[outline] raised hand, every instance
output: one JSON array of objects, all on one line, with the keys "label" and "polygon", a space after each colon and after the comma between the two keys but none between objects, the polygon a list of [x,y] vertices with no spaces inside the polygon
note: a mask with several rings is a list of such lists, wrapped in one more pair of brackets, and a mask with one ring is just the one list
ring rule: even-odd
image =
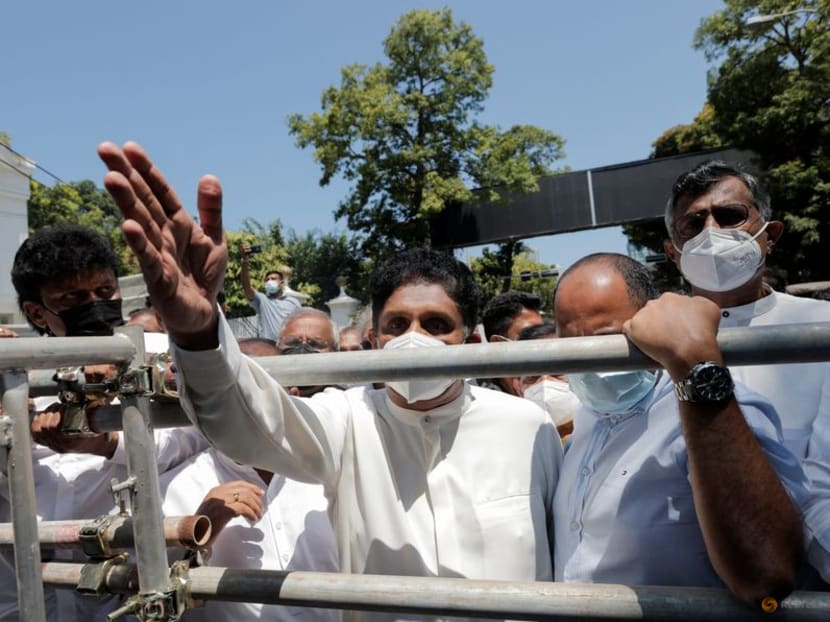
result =
[{"label": "raised hand", "polygon": [[105,186],[112,196],[125,218],[122,229],[128,243],[135,253],[141,267],[152,303],[161,316],[172,340],[181,347],[194,350],[209,349],[217,346],[217,295],[223,283],[227,261],[227,252],[222,229],[222,192],[219,180],[209,175],[202,177],[198,183],[197,202],[200,224],[195,223],[183,208],[180,199],[138,143],[128,142],[121,148],[112,143],[105,142],[98,146],[98,153],[109,170],[104,179]]}]

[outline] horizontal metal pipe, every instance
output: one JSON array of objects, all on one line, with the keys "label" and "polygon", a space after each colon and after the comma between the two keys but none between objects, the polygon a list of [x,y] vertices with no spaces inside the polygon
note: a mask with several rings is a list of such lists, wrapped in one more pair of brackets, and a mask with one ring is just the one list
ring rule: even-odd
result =
[{"label": "horizontal metal pipe", "polygon": [[[546,339],[494,344],[469,344],[444,348],[438,353],[433,348],[326,353],[309,356],[284,356],[262,357],[256,359],[263,368],[285,386],[299,386],[325,384],[351,384],[388,381],[409,378],[486,378],[546,373],[569,373],[653,368],[656,364],[636,348],[622,334],[562,339]],[[830,322],[756,327],[726,328],[719,331],[718,340],[727,363],[733,365],[830,361]],[[30,386],[41,393],[45,377],[30,375]],[[48,378],[50,389],[54,394],[55,384]]]},{"label": "horizontal metal pipe", "polygon": [[[553,619],[610,620],[674,620],[710,622],[756,620],[765,615],[740,601],[726,591],[720,589],[559,583],[488,581],[462,579],[251,570],[199,567],[189,571],[191,594],[196,599],[295,605],[346,609],[536,620],[543,616]],[[796,592],[780,603],[775,618],[789,621],[827,620],[830,615],[830,593]],[[44,583],[58,587],[75,588],[82,564],[43,563]],[[134,565],[113,567],[107,578],[108,589],[115,594],[135,591]]]},{"label": "horizontal metal pipe", "polygon": [[38,369],[101,363],[126,363],[131,361],[135,350],[128,338],[116,335],[111,337],[66,337],[5,339],[0,354],[0,369]]},{"label": "horizontal metal pipe", "polygon": [[[204,546],[208,542],[211,532],[210,519],[202,514],[192,516],[165,517],[163,522],[165,543],[169,547],[195,548]],[[80,530],[93,520],[68,520],[66,521],[43,521],[38,524],[38,538],[42,548],[78,548],[80,544]],[[133,548],[134,544],[132,518],[119,516],[113,518],[102,535],[102,539],[109,548],[117,550]],[[14,544],[12,523],[0,523],[0,548],[9,548]]]}]

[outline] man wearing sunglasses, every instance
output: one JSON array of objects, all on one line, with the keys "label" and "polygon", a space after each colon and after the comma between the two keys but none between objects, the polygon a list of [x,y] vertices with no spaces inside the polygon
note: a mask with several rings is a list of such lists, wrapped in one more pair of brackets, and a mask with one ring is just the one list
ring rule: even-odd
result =
[{"label": "man wearing sunglasses", "polygon": [[[691,286],[693,295],[706,297],[721,307],[720,327],[755,326],[830,321],[830,304],[822,301],[800,298],[774,291],[763,280],[766,256],[772,252],[784,229],[783,223],[772,219],[769,196],[754,176],[720,161],[708,161],[697,166],[677,179],[666,207],[665,222],[670,239],[663,246]],[[731,367],[732,376],[770,399],[781,417],[785,445],[803,461],[807,456],[813,422],[819,412],[830,411],[830,363],[819,363]]]},{"label": "man wearing sunglasses", "polygon": [[[327,314],[317,309],[311,308],[300,308],[287,317],[278,336],[277,348],[280,355],[290,355],[334,352],[339,350],[339,338],[337,326]],[[305,397],[309,397],[325,389],[327,385],[301,386],[285,387],[290,395]]]}]

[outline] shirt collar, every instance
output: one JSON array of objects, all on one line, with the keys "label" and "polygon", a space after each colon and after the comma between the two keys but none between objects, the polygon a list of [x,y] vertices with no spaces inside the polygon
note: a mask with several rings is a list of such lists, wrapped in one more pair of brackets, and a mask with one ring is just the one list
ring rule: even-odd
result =
[{"label": "shirt collar", "polygon": [[778,294],[773,290],[769,288],[769,293],[761,298],[747,304],[722,309],[722,318],[728,318],[732,321],[748,320],[765,314],[772,310],[776,305],[778,301]]},{"label": "shirt collar", "polygon": [[386,390],[382,391],[384,397],[383,401],[388,411],[397,419],[406,424],[419,426],[432,424],[438,425],[458,417],[464,412],[472,398],[469,383],[463,381],[463,389],[460,395],[454,400],[448,403],[426,411],[413,410],[398,406],[392,402]]}]

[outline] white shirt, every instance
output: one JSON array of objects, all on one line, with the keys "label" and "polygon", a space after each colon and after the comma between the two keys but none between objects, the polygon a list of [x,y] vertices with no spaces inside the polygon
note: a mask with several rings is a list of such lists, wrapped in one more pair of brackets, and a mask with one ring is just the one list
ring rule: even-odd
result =
[{"label": "white shirt", "polygon": [[[327,503],[320,485],[302,483],[275,475],[267,488],[264,498],[265,513],[259,521],[253,524],[243,517],[236,517],[229,521],[212,545],[207,561],[210,566],[234,568],[284,570],[308,570],[337,573],[338,567],[334,534],[327,515]],[[265,484],[253,468],[237,464],[211,447],[161,478],[165,516],[192,515],[211,489],[222,484],[242,479],[265,489]],[[291,607],[218,601],[210,601],[188,613],[186,619],[190,621],[221,621],[236,622],[240,620],[293,620],[298,616],[304,620],[337,621],[341,616],[339,610]],[[183,554],[179,549],[177,560]]]},{"label": "white shirt", "polygon": [[[623,415],[603,415],[583,407],[575,414],[574,433],[566,451],[554,504],[556,580],[592,583],[718,587],[724,586],[710,564],[694,507],[685,440],[680,428],[678,406],[669,377],[663,372],[656,386],[631,413]],[[807,492],[806,481],[797,459],[779,442],[780,424],[772,406],[761,396],[736,384],[736,398],[763,451],[798,507],[804,502]]]},{"label": "white shirt", "polygon": [[[174,348],[183,406],[221,451],[241,462],[324,484],[337,537],[341,570],[346,572],[534,581],[551,579],[550,511],[561,458],[561,445],[555,428],[541,409],[530,401],[464,384],[463,395],[448,404],[424,413],[394,406],[384,390],[327,390],[309,399],[292,398],[257,364],[241,355],[224,319],[220,323],[220,348],[213,351],[187,352]],[[382,614],[364,614],[379,619]]]},{"label": "white shirt", "polygon": [[[111,460],[91,454],[57,453],[46,447],[33,443],[32,448],[36,504],[38,520],[57,520],[92,519],[118,511],[110,487],[111,479],[125,480],[127,476],[126,459],[122,438],[120,434],[118,446]],[[44,586],[47,620],[55,622],[85,622],[90,619],[103,620],[105,614],[119,605],[113,599],[103,600],[77,595],[74,591]],[[171,467],[208,446],[206,439],[193,428],[159,430],[155,432],[159,472]],[[0,620],[13,620],[19,618],[13,551],[9,550],[0,555]],[[59,561],[87,561],[80,549],[43,550],[43,559]],[[11,522],[9,491],[5,473],[0,475],[0,522]]]},{"label": "white shirt", "polygon": [[[813,422],[819,412],[830,412],[830,362],[781,364],[751,366],[729,366],[733,378],[768,398],[775,408],[781,420],[784,441],[788,448],[802,460],[806,457]],[[797,297],[773,291],[769,295],[746,305],[722,309],[720,327],[743,327],[830,321],[830,302]]]}]

